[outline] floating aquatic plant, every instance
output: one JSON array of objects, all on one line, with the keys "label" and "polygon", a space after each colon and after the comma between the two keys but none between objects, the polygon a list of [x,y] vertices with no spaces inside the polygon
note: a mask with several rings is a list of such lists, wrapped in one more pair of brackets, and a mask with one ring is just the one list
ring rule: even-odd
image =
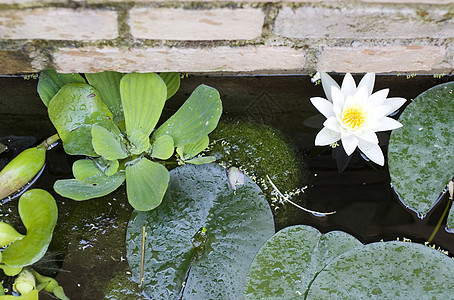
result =
[{"label": "floating aquatic plant", "polygon": [[387,98],[389,89],[385,89],[372,93],[375,80],[375,73],[369,73],[364,76],[357,86],[351,74],[346,74],[341,87],[326,73],[321,73],[321,82],[327,98],[315,97],[311,98],[312,103],[327,119],[323,124],[324,128],[317,134],[315,141],[315,145],[320,146],[333,145],[340,141],[345,152],[349,157],[357,148],[372,161],[379,165],[384,166],[384,157],[379,145],[379,141],[375,132],[392,130],[401,127],[401,124],[388,116],[394,112],[404,104],[406,100],[402,98]]},{"label": "floating aquatic plant", "polygon": [[176,92],[179,86],[179,73],[165,73],[158,75],[154,73],[133,73],[125,75],[117,72],[105,72],[93,74],[86,74],[88,85],[79,74],[59,74],[52,70],[44,70],[41,75],[38,90],[43,101],[48,107],[49,116],[63,142],[64,149],[69,154],[90,156],[89,160],[79,160],[72,166],[75,179],[58,180],[53,187],[60,195],[76,200],[85,200],[106,195],[117,189],[125,180],[129,202],[136,209],[142,211],[151,210],[160,204],[168,185],[169,174],[163,162],[171,157],[175,150],[184,161],[198,163],[211,162],[213,158],[192,161],[193,157],[200,153],[208,140],[208,134],[216,127],[222,111],[219,93],[211,87],[200,85],[176,113],[155,130],[166,101]]}]

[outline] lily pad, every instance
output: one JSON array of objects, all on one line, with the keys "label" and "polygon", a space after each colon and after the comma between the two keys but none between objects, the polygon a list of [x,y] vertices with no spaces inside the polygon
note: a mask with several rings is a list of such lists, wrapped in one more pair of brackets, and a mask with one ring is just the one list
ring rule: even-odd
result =
[{"label": "lily pad", "polygon": [[454,261],[446,255],[424,245],[394,241],[390,242],[380,242],[364,245],[346,233],[332,232],[322,235],[309,226],[299,225],[283,229],[265,243],[254,260],[245,287],[245,299],[306,299],[347,299],[362,299],[381,298],[418,299],[422,296],[429,299],[438,298],[450,298],[452,293],[451,289],[454,284]]},{"label": "lily pad", "polygon": [[112,122],[112,114],[99,96],[99,93],[91,86],[87,84],[77,83],[65,85],[52,99],[49,103],[48,111],[50,119],[57,130],[59,135],[62,140],[65,151],[69,154],[77,155],[98,156],[94,150],[92,145],[91,126],[95,124],[107,126]]},{"label": "lily pad", "polygon": [[79,74],[75,73],[70,73],[66,74],[58,73],[52,69],[46,69],[41,72],[40,75],[37,89],[41,99],[46,106],[48,106],[49,101],[56,95],[61,88],[67,84],[72,83],[86,83],[85,79]]},{"label": "lily pad", "polygon": [[147,230],[143,285],[145,292],[154,299],[177,299],[184,282],[186,286],[182,292],[182,299],[241,299],[245,280],[252,259],[261,246],[274,232],[274,224],[271,211],[258,186],[248,178],[235,191],[229,186],[225,169],[215,164],[195,165],[184,165],[171,171],[169,186],[162,203],[157,209],[147,212],[133,212],[127,231],[127,258],[135,278],[140,278],[142,229],[144,225]]},{"label": "lily pad", "polygon": [[107,105],[109,109],[113,114],[114,121],[118,124],[120,122],[124,120],[124,116],[123,111],[120,94],[120,84],[121,78],[125,75],[122,73],[111,71],[105,71],[98,73],[86,73],[85,75],[88,81],[100,94],[102,101]]},{"label": "lily pad", "polygon": [[205,85],[200,85],[195,89],[191,95],[175,114],[173,115],[153,133],[153,139],[156,139],[162,135],[170,135],[174,140],[175,147],[179,147],[183,145],[197,142],[214,130],[217,125],[222,112],[222,104],[220,98],[219,92],[215,89]]},{"label": "lily pad", "polygon": [[132,73],[126,75],[121,79],[120,88],[121,97],[125,118],[126,133],[133,146],[132,153],[139,154],[148,149],[149,145],[148,138],[152,131],[155,127],[161,115],[166,99],[167,88],[160,76],[154,73]]},{"label": "lily pad", "polygon": [[126,180],[128,200],[132,207],[140,211],[147,211],[156,208],[161,202],[167,189],[169,178],[169,171],[162,165],[144,158],[140,158],[135,161],[128,163],[126,167]]},{"label": "lily pad", "polygon": [[[390,173],[393,184],[403,201],[409,206],[423,215],[429,210],[454,174],[452,168],[454,164],[454,154],[453,150],[454,140],[453,130],[454,126],[454,81],[436,86],[424,92],[414,99],[403,112],[399,119],[403,127],[392,132],[388,152]],[[449,227],[454,227],[454,219],[452,211],[447,222]]]},{"label": "lily pad", "polygon": [[25,237],[10,244],[3,252],[2,258],[4,263],[11,267],[22,267],[30,265],[36,262],[44,256],[51,241],[54,228],[56,224],[58,213],[57,206],[53,197],[46,191],[39,189],[34,189],[26,192],[20,197],[18,205],[19,214],[22,221],[27,230]]}]

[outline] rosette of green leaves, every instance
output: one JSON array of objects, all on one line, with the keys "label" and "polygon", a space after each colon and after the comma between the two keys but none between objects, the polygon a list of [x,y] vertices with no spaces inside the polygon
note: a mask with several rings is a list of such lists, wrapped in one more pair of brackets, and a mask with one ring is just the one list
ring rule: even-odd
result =
[{"label": "rosette of green leaves", "polygon": [[[188,162],[199,163],[213,161],[210,159],[193,158],[205,148],[209,133],[216,127],[222,111],[222,107],[219,94],[215,89],[204,85],[199,86],[177,112],[156,130],[165,102],[177,91],[180,83],[178,73],[163,73],[159,75],[152,73],[133,73],[125,75],[117,72],[105,72],[85,75],[89,84],[80,82],[78,77],[73,74],[59,74],[52,70],[44,70],[43,83],[37,87],[45,105],[45,99],[52,98],[47,102],[50,118],[60,135],[66,152],[75,155],[85,155],[91,158],[77,161],[73,166],[74,179],[59,180],[53,185],[58,194],[76,200],[85,200],[106,195],[115,190],[126,180],[128,200],[135,209],[145,211],[153,209],[161,203],[169,182],[169,174],[162,161],[169,159],[174,154],[175,148]],[[59,90],[52,96],[56,90],[55,86],[61,86]],[[76,82],[71,82],[72,78],[77,78]]]}]

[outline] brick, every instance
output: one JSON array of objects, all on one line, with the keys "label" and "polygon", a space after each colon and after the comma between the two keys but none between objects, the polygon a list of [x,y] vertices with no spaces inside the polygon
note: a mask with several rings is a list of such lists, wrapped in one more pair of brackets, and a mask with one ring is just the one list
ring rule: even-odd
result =
[{"label": "brick", "polygon": [[227,9],[191,10],[168,8],[132,8],[129,13],[129,25],[133,36],[137,38],[172,40],[243,40],[254,39],[261,36],[262,28],[264,20],[264,15],[262,11],[258,9]]},{"label": "brick", "polygon": [[364,72],[387,73],[392,72],[411,72],[430,71],[437,68],[438,64],[443,61],[446,55],[446,49],[434,46],[387,46],[385,47],[359,47],[355,48],[347,47],[331,47],[324,50],[319,57],[317,65],[317,71],[332,72],[353,72],[357,73]]},{"label": "brick", "polygon": [[292,70],[301,69],[304,61],[304,51],[283,47],[262,47],[248,46],[235,48],[230,47],[198,48],[170,48],[166,47],[133,49],[121,49],[108,47],[100,49],[89,47],[73,49],[69,48],[60,49],[54,53],[54,61],[57,69],[61,72],[97,72],[107,70],[113,70],[123,72],[163,72],[167,71],[186,72],[248,72],[265,70],[282,72],[288,69]]},{"label": "brick", "polygon": [[36,9],[14,10],[6,10],[0,11],[0,38],[5,39],[35,39],[58,40],[84,40],[113,39],[118,37],[117,13],[113,11],[103,10],[77,10],[66,8],[34,8]]},{"label": "brick", "polygon": [[305,6],[293,10],[287,6],[281,9],[275,21],[274,33],[280,36],[299,39],[312,38],[333,38],[376,39],[403,38],[454,38],[454,18],[449,17],[449,12],[444,9],[426,9],[423,15],[414,9],[407,7],[385,7],[381,6],[369,7],[343,8],[339,9],[324,7],[317,7]]}]

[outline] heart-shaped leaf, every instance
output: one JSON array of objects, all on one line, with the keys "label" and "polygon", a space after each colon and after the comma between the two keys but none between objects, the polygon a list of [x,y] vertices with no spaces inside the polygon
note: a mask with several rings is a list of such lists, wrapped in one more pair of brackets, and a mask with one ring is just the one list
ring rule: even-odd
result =
[{"label": "heart-shaped leaf", "polygon": [[213,164],[199,166],[185,165],[172,170],[168,189],[162,204],[157,209],[147,212],[133,212],[127,231],[127,255],[129,264],[135,277],[140,278],[142,238],[142,229],[144,225],[147,230],[143,285],[145,292],[154,299],[178,299],[183,286],[182,299],[242,299],[242,290],[249,266],[254,256],[264,241],[274,233],[274,224],[271,211],[258,186],[248,178],[235,191],[229,186],[225,169]]},{"label": "heart-shaped leaf", "polygon": [[[453,130],[454,126],[454,81],[436,86],[421,94],[412,101],[400,116],[399,121],[403,124],[402,128],[394,130],[391,135],[388,152],[390,173],[393,184],[403,201],[422,215],[428,211],[453,176],[454,156],[453,148],[454,142]],[[449,227],[454,227],[454,213],[451,212],[448,221]]]},{"label": "heart-shaped leaf", "polygon": [[160,135],[170,135],[174,140],[175,147],[179,147],[183,145],[197,142],[216,128],[222,112],[222,105],[218,91],[215,89],[205,85],[201,85],[195,89],[191,95],[175,114],[173,115],[153,133],[153,139],[157,139]]},{"label": "heart-shaped leaf", "polygon": [[167,189],[169,178],[169,171],[162,165],[144,158],[140,158],[135,161],[128,163],[126,167],[126,180],[128,200],[132,207],[140,211],[147,211],[156,208],[161,202]]},{"label": "heart-shaped leaf", "polygon": [[2,254],[3,263],[11,267],[22,267],[30,265],[36,262],[43,257],[51,241],[54,228],[56,224],[58,213],[57,206],[53,197],[46,191],[38,189],[34,189],[26,192],[20,197],[18,205],[19,215],[23,223],[27,230],[25,237],[14,242],[5,249]]},{"label": "heart-shaped leaf", "polygon": [[174,145],[172,137],[171,137],[167,135],[162,135],[156,140],[152,143],[151,154],[151,156],[155,158],[164,160],[168,159],[173,155],[174,151]]},{"label": "heart-shaped leaf", "polygon": [[65,151],[69,154],[78,155],[97,156],[92,145],[91,126],[97,124],[109,128],[112,121],[112,114],[99,96],[98,92],[88,84],[76,83],[65,85],[52,99],[49,103],[48,111],[50,119],[57,130],[59,135],[62,140]]},{"label": "heart-shaped leaf", "polygon": [[149,136],[156,125],[160,117],[166,100],[167,88],[160,76],[154,73],[131,73],[122,77],[120,84],[120,89],[121,99],[123,107],[125,119],[126,133],[130,141],[135,147],[131,152],[135,154],[139,154],[147,150]]},{"label": "heart-shaped leaf", "polygon": [[120,84],[121,78],[125,75],[122,73],[111,71],[105,71],[98,73],[86,73],[85,75],[90,85],[92,85],[100,94],[102,101],[107,105],[109,109],[113,114],[113,118],[116,124],[117,124],[124,120],[124,116],[123,111],[120,94]]},{"label": "heart-shaped leaf", "polygon": [[454,261],[446,255],[429,247],[418,244],[394,241],[390,242],[380,242],[364,245],[348,234],[340,232],[332,232],[322,235],[309,226],[299,225],[283,229],[266,242],[254,259],[245,287],[245,299],[297,299],[301,298],[316,299],[368,299],[375,298],[388,299],[393,298],[418,299],[422,296],[429,298],[451,298],[451,288],[454,284]]},{"label": "heart-shaped leaf", "polygon": [[125,173],[121,172],[115,173],[109,176],[103,172],[110,166],[101,165],[99,160],[83,159],[76,161],[73,165],[73,173],[76,179],[57,180],[54,185],[54,189],[58,194],[71,199],[81,201],[104,196],[116,190],[125,180]]},{"label": "heart-shaped leaf", "polygon": [[44,69],[40,74],[38,85],[37,89],[41,99],[46,106],[48,106],[49,101],[53,98],[64,85],[71,83],[87,83],[82,76],[76,73],[70,73],[66,74],[58,73],[52,69]]},{"label": "heart-shaped leaf", "polygon": [[121,137],[108,130],[103,127],[97,125],[93,125],[91,129],[92,141],[93,147],[96,153],[101,156],[108,160],[112,160],[123,159],[129,156],[125,146],[122,142]]},{"label": "heart-shaped leaf", "polygon": [[176,72],[164,72],[159,74],[159,75],[163,80],[165,83],[167,87],[167,99],[171,98],[178,90],[180,86],[180,73]]}]

